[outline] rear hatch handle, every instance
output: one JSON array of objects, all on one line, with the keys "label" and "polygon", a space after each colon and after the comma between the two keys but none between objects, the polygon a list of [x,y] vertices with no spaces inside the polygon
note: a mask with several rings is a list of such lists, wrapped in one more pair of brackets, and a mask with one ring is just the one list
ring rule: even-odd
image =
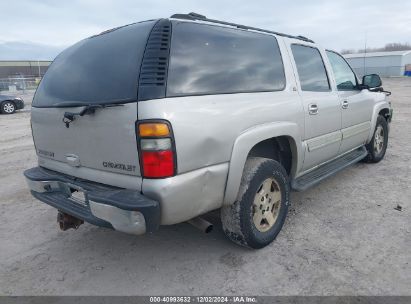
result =
[{"label": "rear hatch handle", "polygon": [[62,120],[66,127],[67,128],[69,128],[71,122],[72,122],[76,119],[76,115],[77,116],[81,117],[85,115],[90,115],[95,113],[96,109],[102,109],[111,107],[124,106],[124,104],[96,104],[92,105],[87,105],[79,112],[65,112]]}]

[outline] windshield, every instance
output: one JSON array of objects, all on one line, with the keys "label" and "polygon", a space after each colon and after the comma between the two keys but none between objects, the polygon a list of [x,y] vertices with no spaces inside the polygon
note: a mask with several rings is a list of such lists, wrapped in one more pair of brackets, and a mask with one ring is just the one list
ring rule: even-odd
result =
[{"label": "windshield", "polygon": [[139,71],[147,39],[155,21],[147,21],[129,25],[104,32],[81,41],[62,52],[54,61],[43,78],[38,88],[33,101],[33,107],[61,107],[79,105],[122,103],[137,100],[137,88]]}]

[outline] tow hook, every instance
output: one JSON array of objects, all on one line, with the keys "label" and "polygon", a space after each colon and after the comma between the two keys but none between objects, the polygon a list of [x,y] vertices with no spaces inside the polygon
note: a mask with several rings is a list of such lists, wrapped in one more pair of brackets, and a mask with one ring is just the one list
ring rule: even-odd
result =
[{"label": "tow hook", "polygon": [[84,221],[75,217],[72,216],[66,213],[59,211],[57,215],[57,221],[59,224],[60,229],[63,231],[65,231],[71,228],[76,229],[78,229],[80,225],[84,223]]}]

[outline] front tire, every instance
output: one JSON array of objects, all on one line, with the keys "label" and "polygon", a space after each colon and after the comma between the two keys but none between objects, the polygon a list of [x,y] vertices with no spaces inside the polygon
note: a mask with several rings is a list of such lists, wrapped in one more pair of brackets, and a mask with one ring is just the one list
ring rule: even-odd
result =
[{"label": "front tire", "polygon": [[272,242],[281,230],[288,212],[289,196],[290,191],[287,173],[279,162],[269,159],[256,157],[247,159],[245,166],[237,199],[231,206],[224,206],[221,210],[221,217],[224,231],[230,240],[240,245],[255,249],[263,248]]},{"label": "front tire", "polygon": [[1,112],[4,114],[11,114],[15,113],[16,109],[16,105],[11,101],[6,101],[1,104]]},{"label": "front tire", "polygon": [[383,159],[385,155],[388,143],[388,123],[383,116],[379,115],[377,119],[376,125],[373,136],[370,142],[366,146],[368,153],[365,159],[366,162],[377,163]]}]

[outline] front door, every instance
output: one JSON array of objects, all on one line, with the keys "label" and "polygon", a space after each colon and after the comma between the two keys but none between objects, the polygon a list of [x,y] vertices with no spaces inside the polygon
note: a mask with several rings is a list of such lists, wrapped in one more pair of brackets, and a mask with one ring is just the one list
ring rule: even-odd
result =
[{"label": "front door", "polygon": [[303,167],[304,172],[337,156],[341,141],[341,107],[338,93],[331,89],[329,78],[325,67],[321,52],[316,48],[309,45],[299,44],[291,44],[290,49],[293,56],[296,73],[298,75],[299,91],[304,106],[305,128],[305,135],[304,139],[305,153]]},{"label": "front door", "polygon": [[359,90],[357,78],[348,64],[342,56],[332,51],[328,51],[326,52],[332,68],[340,100],[342,112],[342,125],[341,129],[342,133],[342,141],[339,154],[342,154],[353,149],[365,144],[369,134],[371,123],[372,108],[374,103],[371,94],[368,90]]}]

